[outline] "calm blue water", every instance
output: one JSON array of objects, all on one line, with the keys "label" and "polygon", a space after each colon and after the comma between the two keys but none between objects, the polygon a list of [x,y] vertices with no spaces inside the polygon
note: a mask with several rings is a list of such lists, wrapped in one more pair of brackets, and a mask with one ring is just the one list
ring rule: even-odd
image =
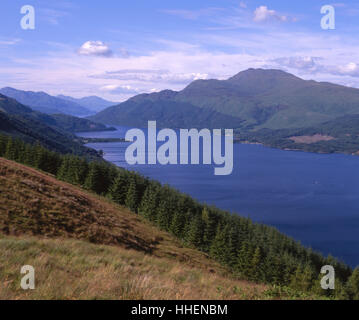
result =
[{"label": "calm blue water", "polygon": [[[359,265],[359,157],[338,154],[326,155],[278,150],[256,145],[234,144],[234,170],[231,176],[214,176],[214,167],[206,165],[182,165],[156,166],[144,165],[128,166],[123,157],[128,143],[95,143],[87,146],[105,151],[105,159],[123,167],[140,172],[144,175],[170,185],[192,196],[200,201],[249,217],[256,221],[277,227],[280,231],[325,254],[332,254],[353,266]],[[119,127],[117,132],[95,132],[78,134],[85,137],[124,137],[127,128]]]}]

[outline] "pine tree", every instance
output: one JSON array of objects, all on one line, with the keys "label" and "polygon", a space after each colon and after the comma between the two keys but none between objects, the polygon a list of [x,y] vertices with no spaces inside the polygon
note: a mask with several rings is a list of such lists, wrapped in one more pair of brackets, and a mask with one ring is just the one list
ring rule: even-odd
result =
[{"label": "pine tree", "polygon": [[226,260],[228,265],[233,268],[236,266],[239,248],[240,247],[239,236],[239,227],[237,222],[236,224],[234,220],[232,224],[229,227],[228,243],[227,256]]},{"label": "pine tree", "polygon": [[343,289],[343,294],[344,298],[351,300],[359,300],[359,267],[357,267],[349,278]]},{"label": "pine tree", "polygon": [[14,140],[11,138],[9,138],[7,143],[4,157],[10,160],[15,160],[17,157],[17,152],[16,152]]},{"label": "pine tree", "polygon": [[139,204],[138,195],[138,193],[136,187],[136,182],[134,178],[132,177],[130,181],[129,187],[126,195],[125,204],[130,210],[136,213],[137,213],[137,209]]},{"label": "pine tree", "polygon": [[6,152],[6,148],[8,141],[8,137],[4,135],[0,135],[0,157],[3,157],[4,156]]},{"label": "pine tree", "polygon": [[169,229],[171,233],[175,235],[177,237],[183,239],[183,235],[184,229],[186,222],[186,215],[183,213],[177,211],[174,215],[174,216],[171,223],[170,229]]},{"label": "pine tree", "polygon": [[167,231],[169,228],[170,218],[170,214],[168,208],[168,201],[163,200],[161,201],[160,202],[157,210],[156,221],[158,226],[163,230]]},{"label": "pine tree", "polygon": [[154,222],[156,219],[157,212],[159,199],[159,188],[158,184],[150,183],[146,189],[143,196],[141,200],[141,203],[138,210],[141,215]]},{"label": "pine tree", "polygon": [[57,177],[59,180],[68,181],[69,163],[70,161],[69,156],[65,156],[62,160],[60,168],[59,168],[57,173]]},{"label": "pine tree", "polygon": [[250,268],[250,278],[255,281],[262,280],[261,258],[261,251],[259,247],[257,246],[255,250],[251,259]]},{"label": "pine tree", "polygon": [[291,287],[297,290],[304,292],[311,290],[311,287],[313,282],[314,276],[312,268],[307,264],[304,266],[298,266],[296,270],[294,275],[292,277],[291,283]]},{"label": "pine tree", "polygon": [[217,221],[215,215],[206,207],[204,207],[202,211],[202,219],[204,223],[204,236],[203,243],[204,249],[205,251],[209,251],[213,240],[215,238],[217,230]]},{"label": "pine tree", "polygon": [[130,180],[129,182],[129,177],[123,174],[119,174],[114,180],[112,184],[109,189],[109,196],[112,200],[121,205],[125,205],[125,203],[129,186]]},{"label": "pine tree", "polygon": [[253,251],[251,247],[248,243],[247,241],[243,241],[240,248],[237,260],[236,268],[243,276],[247,277],[250,275],[251,269],[251,263],[252,253]]},{"label": "pine tree", "polygon": [[95,162],[91,162],[89,166],[89,171],[87,176],[85,182],[84,186],[89,190],[91,190],[99,194],[101,194],[102,190],[103,190],[102,179],[102,173],[99,164]]},{"label": "pine tree", "polygon": [[190,220],[188,232],[186,236],[186,242],[190,245],[200,249],[203,243],[203,223],[201,217],[197,215],[198,216],[196,216]]},{"label": "pine tree", "polygon": [[217,229],[216,235],[214,239],[210,248],[210,255],[218,261],[225,264],[226,260],[227,240],[227,235],[226,228],[223,228],[219,225]]}]

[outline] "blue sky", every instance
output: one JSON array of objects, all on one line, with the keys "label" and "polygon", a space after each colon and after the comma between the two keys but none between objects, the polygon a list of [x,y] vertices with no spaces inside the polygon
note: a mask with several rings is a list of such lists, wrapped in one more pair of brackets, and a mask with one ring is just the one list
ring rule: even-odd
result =
[{"label": "blue sky", "polygon": [[[297,1],[279,0],[264,1],[200,0],[192,1],[138,0],[125,1],[113,0],[77,0],[73,1],[49,0],[2,0],[0,24],[0,87],[9,86],[25,90],[45,91],[51,94],[64,94],[80,97],[95,94],[114,101],[121,101],[139,93],[168,89],[180,90],[193,80],[215,78],[224,79],[248,68],[276,68],[286,70],[306,79],[334,82],[359,88],[359,1],[334,2],[314,0]],[[336,30],[323,30],[320,25],[322,15],[319,11],[323,5],[331,5],[335,8]],[[23,30],[20,25],[21,18],[20,9],[23,5],[32,5],[35,10],[35,30]]]}]

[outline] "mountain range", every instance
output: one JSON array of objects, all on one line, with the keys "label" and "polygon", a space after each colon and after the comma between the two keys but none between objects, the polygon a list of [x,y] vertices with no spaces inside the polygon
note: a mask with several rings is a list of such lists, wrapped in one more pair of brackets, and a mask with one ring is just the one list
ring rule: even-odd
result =
[{"label": "mountain range", "polygon": [[9,135],[20,138],[25,141],[32,143],[39,142],[45,147],[51,150],[63,153],[73,153],[97,158],[98,155],[96,151],[85,147],[80,143],[78,138],[72,133],[76,131],[88,131],[96,129],[101,130],[109,130],[104,125],[93,123],[92,121],[65,115],[49,115],[33,110],[29,107],[24,105],[13,99],[0,94],[0,132]]},{"label": "mountain range", "polygon": [[226,80],[196,80],[179,92],[168,90],[150,94],[143,94],[135,96],[124,102],[108,108],[89,118],[94,121],[112,125],[147,126],[147,120],[156,120],[159,127],[205,127],[236,128],[246,132],[255,131],[265,128],[274,130],[288,128],[300,128],[311,127],[350,114],[359,114],[359,89],[347,87],[326,82],[319,82],[311,80],[305,80],[284,71],[271,69],[248,69]]},{"label": "mountain range", "polygon": [[55,97],[43,92],[38,92],[18,90],[10,87],[7,87],[0,89],[0,93],[4,95],[15,99],[22,104],[30,107],[34,110],[49,114],[66,114],[76,116],[87,116],[95,113],[111,105],[116,104],[113,102],[107,101],[101,98],[94,96],[78,99],[62,95]]},{"label": "mountain range", "polygon": [[117,104],[116,102],[112,102],[96,96],[91,96],[80,98],[74,98],[69,96],[63,95],[58,95],[57,98],[58,98],[76,103],[81,106],[86,108],[92,112],[96,113],[101,111],[106,108]]}]

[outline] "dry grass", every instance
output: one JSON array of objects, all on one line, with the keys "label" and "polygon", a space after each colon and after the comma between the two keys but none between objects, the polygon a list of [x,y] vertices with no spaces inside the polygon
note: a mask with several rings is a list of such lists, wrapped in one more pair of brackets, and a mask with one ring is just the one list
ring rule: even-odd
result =
[{"label": "dry grass", "polygon": [[[6,237],[0,238],[0,250],[2,254],[0,258],[0,299],[141,299],[260,299],[265,298],[265,286],[241,281],[217,272],[205,270],[201,266],[195,267],[172,258],[161,258],[138,251],[111,246],[97,245],[77,240],[22,238]],[[35,269],[36,289],[25,291],[20,288],[20,267],[26,264],[32,265]]]},{"label": "dry grass", "polygon": [[[197,250],[185,247],[172,236],[158,229],[126,209],[115,205],[106,199],[59,181],[53,177],[22,165],[0,158],[0,299],[248,299],[265,298],[265,286],[235,279],[227,270]],[[35,266],[37,288],[29,293],[20,289],[20,267],[26,264]]]}]

